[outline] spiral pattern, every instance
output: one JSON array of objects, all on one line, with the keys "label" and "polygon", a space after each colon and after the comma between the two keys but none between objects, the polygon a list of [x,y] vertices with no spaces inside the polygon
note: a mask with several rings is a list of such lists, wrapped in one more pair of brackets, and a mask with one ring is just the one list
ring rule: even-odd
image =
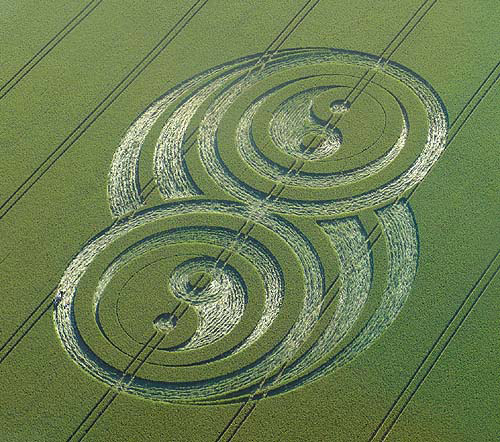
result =
[{"label": "spiral pattern", "polygon": [[[111,226],[89,241],[72,260],[59,283],[54,319],[61,342],[72,359],[93,376],[118,389],[150,399],[184,403],[211,404],[282,393],[307,384],[351,361],[381,336],[399,314],[411,290],[418,263],[418,233],[412,210],[402,194],[423,179],[444,149],[447,130],[446,110],[435,91],[420,77],[401,65],[367,54],[328,48],[303,48],[278,51],[270,58],[258,53],[212,68],[179,84],[149,106],[130,126],[114,154],[109,174],[108,193],[111,212],[117,218]],[[117,290],[113,282],[130,273],[135,262],[142,262],[161,253],[163,266],[158,298],[182,303],[193,314],[195,329],[172,345],[160,348],[148,364],[153,368],[144,377],[128,376],[103,354],[93,350],[89,332],[80,330],[77,298],[79,287],[92,285],[86,279],[97,279],[92,288],[93,320],[109,351],[131,356],[127,343],[144,344],[120,322],[125,335],[119,337],[109,324],[109,304],[115,295],[117,317],[120,296],[132,276]],[[382,227],[388,264],[387,281],[378,306],[364,319],[376,267],[365,225],[369,211]],[[146,210],[140,183],[139,163],[147,138],[158,122],[159,129],[153,156],[153,172],[158,193],[167,202]],[[171,337],[180,335],[182,319],[172,311],[159,310],[148,320],[150,328]],[[333,310],[327,306],[327,284],[333,272],[338,272],[338,291]],[[377,79],[363,85],[363,92],[348,99],[368,69],[376,72]],[[187,154],[190,130],[196,132],[197,154]],[[209,197],[214,187],[226,195],[223,200]],[[137,294],[138,306],[153,302]],[[227,252],[232,262],[220,259]],[[142,267],[144,273],[155,260]],[[200,279],[209,281],[199,288]]]}]

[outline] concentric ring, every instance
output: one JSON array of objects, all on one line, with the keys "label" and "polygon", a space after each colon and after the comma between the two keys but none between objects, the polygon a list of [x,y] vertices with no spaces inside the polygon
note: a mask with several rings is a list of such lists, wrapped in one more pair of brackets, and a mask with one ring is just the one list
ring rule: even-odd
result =
[{"label": "concentric ring", "polygon": [[[286,238],[298,258],[305,280],[305,286],[299,291],[304,293],[303,307],[295,323],[283,340],[274,347],[273,351],[249,366],[227,375],[218,378],[195,382],[158,382],[136,378],[124,384],[124,374],[101,359],[87,346],[80,333],[74,317],[74,299],[79,281],[94,258],[113,242],[134,229],[174,215],[197,213],[219,213],[248,218],[250,213],[248,208],[239,204],[208,202],[201,202],[171,204],[143,212],[130,219],[118,222],[85,246],[68,267],[60,283],[58,291],[64,294],[53,314],[59,336],[68,354],[85,370],[95,377],[113,386],[119,385],[123,390],[149,398],[161,400],[187,402],[209,400],[213,397],[236,391],[258,381],[271,369],[276,368],[287,354],[291,352],[307,338],[318,316],[323,288],[322,266],[311,244],[298,230],[279,217],[271,215],[262,216],[261,225],[275,234]],[[157,235],[129,250],[122,257],[125,261],[134,257],[140,247],[145,252],[148,248],[148,242],[167,241],[168,235]],[[103,275],[97,289],[98,294],[103,289],[121,260],[116,260]],[[251,244],[246,242],[242,247],[245,253],[251,253]],[[214,241],[214,232],[207,232],[207,240]],[[272,275],[268,266],[262,270]],[[273,277],[271,283],[276,284],[280,281]],[[225,236],[220,232],[216,232],[220,239]],[[235,238],[231,235],[227,235],[226,240]],[[264,327],[262,322],[258,328]]]},{"label": "concentric ring", "polygon": [[[119,215],[135,210],[142,204],[138,174],[138,163],[144,140],[154,124],[164,114],[168,115],[155,148],[154,170],[160,192],[165,199],[196,196],[202,193],[185,160],[183,152],[188,127],[199,117],[198,144],[200,157],[207,174],[224,190],[241,201],[273,212],[312,216],[337,215],[379,205],[402,193],[422,180],[443,151],[447,130],[447,115],[439,97],[431,87],[415,73],[398,64],[369,54],[328,48],[308,48],[278,51],[268,63],[252,70],[252,60],[259,60],[260,54],[243,58],[209,70],[177,86],[149,107],[130,128],[115,154],[110,172],[109,191],[112,213]],[[223,161],[220,150],[219,129],[224,118],[229,115],[238,100],[275,77],[286,79],[261,93],[262,98],[293,82],[289,77],[303,78],[300,69],[327,69],[328,76],[344,69],[370,69],[383,79],[390,79],[414,96],[423,108],[427,127],[421,152],[404,171],[384,182],[383,178],[374,188],[344,197],[309,200],[283,196],[277,200],[267,198],[266,192],[243,180]],[[315,177],[271,169],[266,172],[270,179],[287,185],[316,186],[327,188],[341,186],[377,175],[391,164],[404,147],[409,127],[406,111],[397,93],[393,93],[400,109],[402,129],[389,152],[364,167],[335,174],[331,177],[318,177],[317,183],[310,180]],[[248,143],[248,131],[252,114],[262,102],[257,100],[244,116],[237,118],[243,127],[231,142],[236,149],[240,143]],[[244,167],[253,166],[246,161]]]}]

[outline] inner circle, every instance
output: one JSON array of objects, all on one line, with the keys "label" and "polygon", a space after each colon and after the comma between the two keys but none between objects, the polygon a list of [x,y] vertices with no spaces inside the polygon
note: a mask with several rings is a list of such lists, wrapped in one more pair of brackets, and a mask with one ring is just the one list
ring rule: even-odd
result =
[{"label": "inner circle", "polygon": [[184,262],[175,268],[170,278],[170,288],[174,296],[178,299],[192,305],[199,305],[217,301],[224,293],[224,279],[227,272],[217,266],[219,261],[211,257],[205,255],[204,257],[191,259]]},{"label": "inner circle", "polygon": [[356,104],[351,107],[351,103],[345,99],[353,89],[349,86],[341,85],[326,92],[314,102],[312,111],[320,123],[326,124],[329,119],[332,125],[340,118],[339,122],[335,124],[335,129],[342,133],[342,145],[331,157],[318,160],[320,162],[346,160],[362,154],[376,145],[383,136],[388,124],[388,118],[386,110],[379,98],[374,94],[375,90],[366,91],[356,100]]},{"label": "inner circle", "polygon": [[[155,325],[162,315],[176,316],[175,328],[168,330],[169,336],[157,349],[161,351],[166,351],[172,346],[177,346],[188,340],[192,336],[197,325],[197,314],[189,307],[179,319],[178,314],[185,308],[185,304],[171,295],[165,275],[166,263],[173,258],[170,256],[152,260],[142,267],[126,280],[119,290],[115,305],[115,313],[118,324],[122,331],[132,340],[141,345],[145,344],[153,331],[159,330]],[[153,279],[161,282],[153,288],[147,283]]]},{"label": "inner circle", "polygon": [[[126,336],[118,337],[112,330],[113,321],[131,339],[144,345],[154,330],[170,334],[159,349],[168,352],[158,360],[147,362],[167,367],[196,366],[206,361],[215,361],[245,349],[262,335],[272,323],[278,312],[283,294],[282,272],[269,250],[256,239],[248,238],[248,248],[233,256],[231,264],[219,262],[220,251],[232,244],[237,231],[225,228],[195,226],[161,231],[137,242],[115,258],[103,275],[102,280],[111,282],[110,276],[116,273],[115,282],[108,287],[108,294],[102,298],[110,306],[116,304],[115,316],[104,307],[104,317],[97,312],[96,319],[103,335],[116,349],[125,354],[129,354]],[[194,299],[176,299],[171,275],[180,271],[186,289],[202,276],[213,276],[212,281],[207,281],[207,286],[219,284],[221,290],[217,290],[214,298],[198,302],[197,296],[188,289],[185,294]],[[253,300],[245,321],[240,321],[246,311],[247,293],[246,280],[253,288]],[[138,259],[147,253],[164,256],[145,265]],[[190,331],[186,338],[172,346],[171,335],[178,336],[182,329]],[[108,283],[99,285],[95,295],[99,299],[103,294]],[[184,310],[193,317],[187,329],[183,315]],[[160,318],[167,319],[176,315],[176,323],[161,324]],[[174,253],[180,241],[185,241],[184,246],[185,253]],[[203,360],[203,353],[182,351],[202,348],[208,349]],[[147,286],[154,288],[149,295],[144,291]],[[244,334],[232,333],[235,326]],[[137,329],[147,328],[138,335]],[[121,269],[129,269],[122,273],[118,273]],[[263,273],[261,267],[265,267],[267,271]],[[100,301],[96,308],[99,313]],[[256,311],[262,312],[256,317]]]}]

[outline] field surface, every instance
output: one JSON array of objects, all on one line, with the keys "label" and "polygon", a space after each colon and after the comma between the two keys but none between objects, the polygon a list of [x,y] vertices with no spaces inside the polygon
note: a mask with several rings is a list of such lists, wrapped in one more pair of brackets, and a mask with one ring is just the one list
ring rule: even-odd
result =
[{"label": "field surface", "polygon": [[500,255],[500,69],[498,0],[358,0],[347,2],[329,0],[41,1],[0,1],[0,441],[306,441],[441,441],[498,441],[500,436],[500,318],[498,314]]}]

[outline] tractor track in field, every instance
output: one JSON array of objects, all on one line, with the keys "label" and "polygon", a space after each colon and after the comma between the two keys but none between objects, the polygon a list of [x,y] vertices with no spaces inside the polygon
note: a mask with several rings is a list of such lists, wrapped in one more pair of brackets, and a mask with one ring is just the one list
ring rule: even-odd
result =
[{"label": "tractor track in field", "polygon": [[[449,131],[445,151],[454,140],[469,119],[476,110],[479,105],[496,84],[500,78],[500,60],[487,75],[457,115],[449,127]],[[407,194],[405,199],[409,200],[422,182],[418,182]]]},{"label": "tractor track in field", "polygon": [[[119,394],[119,391],[121,383],[127,383],[134,379],[140,369],[158,346],[159,346],[165,337],[163,333],[154,345],[150,345],[152,341],[156,338],[159,333],[155,331],[138,352],[129,362],[123,371],[122,379],[113,387],[109,387],[105,393],[85,416],[81,422],[67,440],[67,442],[74,441],[82,441],[110,406]],[[141,355],[149,346],[151,348],[146,354],[132,370],[129,374],[129,371],[138,360]]]},{"label": "tractor track in field", "polygon": [[0,206],[0,220],[4,218],[10,211],[50,169],[85,133],[93,124],[115,101],[135,80],[163,52],[201,10],[207,4],[209,0],[196,0],[194,3],[174,25],[146,55],[127,74],[69,134],[62,142],[55,147],[52,151]]},{"label": "tractor track in field", "polygon": [[498,250],[492,259],[467,293],[463,300],[423,358],[372,434],[369,440],[371,442],[376,440],[385,441],[392,430],[405,410],[435,366],[446,349],[472,311],[500,270],[500,250]]},{"label": "tractor track in field", "polygon": [[[373,440],[384,430],[381,441],[385,439],[396,423],[449,344],[499,271],[500,267],[494,265],[500,253],[499,251],[467,294],[462,303],[432,346],[369,440]],[[11,196],[0,207],[0,219],[2,219],[54,164],[85,132],[96,120],[157,56],[172,40],[170,40],[155,57],[146,63],[123,89],[106,104],[106,100],[122,85],[124,79],[49,156]],[[462,109],[449,127],[450,131],[446,147],[452,142],[489,92],[500,78],[499,62],[483,81]],[[0,348],[0,365],[48,310],[52,304],[52,300],[46,305],[54,290],[53,289],[21,324]],[[271,373],[263,381],[248,400],[244,402],[216,440],[232,440],[256,407],[259,400],[267,396],[269,390],[263,389]],[[119,394],[112,386],[107,391],[90,411],[68,440],[82,440],[105,412]],[[382,52],[386,52],[395,44],[388,56],[387,61],[392,56],[435,4],[437,0],[433,1],[423,14],[418,15],[430,0],[425,0]],[[131,372],[127,373],[158,333],[157,331],[125,368],[124,373],[134,378],[146,361],[160,344],[165,335],[159,341]],[[338,275],[324,293],[325,303],[321,311],[321,317],[328,309],[338,293],[337,289],[327,303],[326,298],[338,282]],[[236,242],[247,238],[256,224],[250,225],[249,229],[245,230],[250,217],[240,229],[236,237]],[[146,199],[150,196],[156,187],[151,178],[142,189]],[[278,188],[275,183],[268,197],[279,198],[287,186],[283,185],[273,196],[274,191]],[[368,69],[349,93],[349,97],[358,88],[372,69]],[[223,261],[224,249],[217,258],[217,262],[227,263],[231,257],[232,247]],[[358,98],[376,75],[375,72],[365,83],[352,101]],[[179,33],[209,0],[205,0],[202,5],[181,27],[172,39]],[[305,14],[275,50],[282,46],[286,40],[305,18]],[[306,162],[296,167],[298,163],[294,162],[290,168],[290,172],[299,172]],[[411,198],[421,182],[419,182],[409,190],[406,200]],[[380,225],[378,220],[368,236],[367,242]],[[380,239],[381,231],[370,243],[370,248]],[[276,379],[280,378],[288,362],[277,373]],[[418,18],[405,35],[404,31],[417,16]],[[195,143],[195,139],[184,151],[185,156]],[[302,7],[301,12],[312,2],[310,0]],[[268,53],[278,36],[263,54]],[[200,0],[191,7],[190,12],[201,2]],[[193,129],[188,138],[194,135],[197,129]],[[316,0],[311,10],[320,2]],[[102,0],[94,4],[94,10]],[[86,120],[90,120],[90,124],[85,127]],[[297,14],[287,26],[297,18]],[[196,284],[202,282],[201,277]],[[439,348],[435,356],[432,354]],[[285,35],[283,30],[279,35]],[[94,2],[90,2],[85,9]],[[401,40],[397,39],[404,34]]]},{"label": "tractor track in field", "polygon": [[[411,16],[403,26],[379,55],[379,60],[383,59],[387,51],[391,50],[385,61],[387,62],[395,52],[408,37],[432,8],[436,4],[437,0],[433,0],[430,5],[417,19],[405,34],[405,30],[430,0],[424,0],[420,6]],[[255,226],[251,219],[248,219],[239,230],[236,236],[234,243],[245,241]],[[265,200],[272,198],[276,201],[286,188],[286,184],[279,182],[273,185]],[[277,52],[284,42],[283,40],[278,47],[273,48],[273,43],[267,47],[262,58],[264,61],[262,68],[273,56]],[[296,159],[289,168],[287,174],[300,172],[306,163],[305,161],[300,161]],[[346,102],[359,86],[360,86],[364,79],[373,68],[368,68],[349,93],[345,100]],[[376,71],[365,83],[357,94],[351,101],[351,106],[371,82],[376,75]],[[319,2],[317,0],[310,9],[304,13],[304,15],[286,36],[287,39],[291,34]],[[225,251],[223,250],[216,259],[217,264],[221,262],[224,265],[228,262],[232,255],[231,249],[223,260],[222,257]],[[331,123],[333,115],[327,120],[326,125],[335,128],[342,118],[342,115],[336,119],[333,125]],[[287,26],[291,24],[307,6],[311,2],[308,1]],[[307,146],[306,151],[310,149],[318,137],[314,137]],[[185,155],[193,145],[194,141],[188,147],[185,152]],[[249,228],[242,236],[241,234],[248,224]],[[392,50],[391,47],[395,43],[397,44]],[[261,62],[259,58],[256,67]],[[397,39],[402,35],[404,36],[399,40]],[[272,49],[270,55],[266,54]],[[276,189],[280,189],[275,194]],[[194,133],[195,129],[190,136]]]},{"label": "tractor track in field", "polygon": [[[488,272],[492,268],[500,253],[498,251],[466,295],[464,299],[424,357],[410,378],[370,437],[369,442],[377,440],[384,441],[390,433],[404,411],[436,364],[443,353],[487,288],[499,272],[500,266],[495,269],[484,284],[478,289],[480,283]],[[450,125],[450,134],[446,148],[450,145],[486,96],[492,89],[500,78],[500,60],[487,75],[462,108]],[[411,189],[406,198],[411,199],[421,182]],[[475,292],[479,292],[468,307],[466,307]],[[432,352],[441,345],[441,347],[433,358]],[[409,392],[408,396],[405,401],[404,396]],[[423,376],[418,380],[416,380],[419,375]],[[445,338],[448,332],[449,336]]]},{"label": "tractor track in field", "polygon": [[[123,371],[122,379],[114,386],[110,386],[86,415],[67,440],[67,442],[78,441],[83,440],[110,406],[120,393],[120,385],[130,383],[137,376],[139,371],[167,336],[167,334],[155,331],[146,342],[129,362]],[[178,316],[179,321],[186,312],[188,308],[188,306]],[[172,312],[172,316],[176,312],[181,305],[180,301]],[[158,335],[159,339],[153,344],[151,344]],[[149,346],[150,350],[142,356]],[[134,369],[132,366],[138,363]]]},{"label": "tractor track in field", "polygon": [[2,364],[9,355],[36,324],[52,306],[52,296],[56,288],[55,286],[32,311],[7,339],[0,348],[0,364]]},{"label": "tractor track in field", "polygon": [[13,75],[0,87],[0,101],[28,75],[54,48],[94,11],[104,0],[91,0],[90,2],[65,24],[65,26],[61,29],[37,52]]},{"label": "tractor track in field", "polygon": [[[11,334],[0,348],[0,366],[8,356],[17,346],[21,341],[33,328],[38,322],[50,309],[53,304],[53,296],[54,292],[57,288],[56,284],[42,300]],[[149,191],[144,197],[144,202],[152,194]],[[143,193],[148,185],[149,186],[152,181],[151,179],[144,188]],[[5,260],[9,255],[8,255],[3,259]],[[154,190],[155,186],[150,190]]]}]

